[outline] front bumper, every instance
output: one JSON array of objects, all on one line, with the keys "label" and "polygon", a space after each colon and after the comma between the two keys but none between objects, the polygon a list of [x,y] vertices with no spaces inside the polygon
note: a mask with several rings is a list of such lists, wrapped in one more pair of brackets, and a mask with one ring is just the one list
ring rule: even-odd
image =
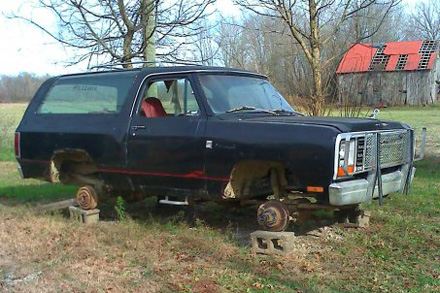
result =
[{"label": "front bumper", "polygon": [[[336,206],[340,206],[357,204],[369,202],[374,198],[378,198],[379,195],[377,183],[373,193],[373,184],[374,179],[371,175],[366,179],[361,179],[332,183],[329,187],[329,204]],[[399,170],[394,172],[382,175],[382,185],[383,195],[387,195],[393,193],[403,193],[405,188],[407,170]],[[413,168],[411,174],[411,183],[414,176],[416,168]]]}]

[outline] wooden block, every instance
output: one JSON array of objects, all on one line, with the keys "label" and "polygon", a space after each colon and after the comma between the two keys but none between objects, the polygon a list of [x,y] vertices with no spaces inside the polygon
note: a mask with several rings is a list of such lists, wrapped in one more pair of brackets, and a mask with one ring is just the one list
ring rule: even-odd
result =
[{"label": "wooden block", "polygon": [[52,211],[67,208],[70,206],[78,206],[77,199],[67,199],[69,200],[65,200],[57,202],[44,205],[41,205],[36,207],[37,209],[38,210],[42,212],[47,211]]},{"label": "wooden block", "polygon": [[70,217],[73,221],[74,220],[78,221],[82,223],[87,224],[95,223],[99,222],[99,215],[100,209],[84,210],[78,207],[71,206],[69,207]]}]

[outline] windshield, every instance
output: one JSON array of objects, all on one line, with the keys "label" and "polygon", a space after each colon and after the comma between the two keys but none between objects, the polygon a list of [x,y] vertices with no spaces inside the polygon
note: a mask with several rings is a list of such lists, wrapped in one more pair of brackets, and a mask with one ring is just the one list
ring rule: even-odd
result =
[{"label": "windshield", "polygon": [[266,79],[255,77],[232,75],[200,75],[200,81],[209,105],[215,114],[239,112],[266,112],[271,111],[288,112],[292,113],[296,111],[292,108],[288,103]]}]

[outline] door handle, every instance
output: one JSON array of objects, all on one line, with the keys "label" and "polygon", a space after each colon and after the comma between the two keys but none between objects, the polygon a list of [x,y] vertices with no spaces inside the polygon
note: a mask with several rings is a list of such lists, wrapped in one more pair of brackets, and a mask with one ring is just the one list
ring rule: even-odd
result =
[{"label": "door handle", "polygon": [[134,131],[142,129],[146,129],[146,126],[142,125],[136,125],[132,126],[132,128]]}]

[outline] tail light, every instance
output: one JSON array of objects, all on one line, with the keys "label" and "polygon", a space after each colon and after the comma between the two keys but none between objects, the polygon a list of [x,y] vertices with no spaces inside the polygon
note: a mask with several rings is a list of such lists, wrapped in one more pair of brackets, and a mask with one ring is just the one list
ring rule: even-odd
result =
[{"label": "tail light", "polygon": [[20,137],[20,133],[18,132],[15,133],[14,144],[15,154],[16,158],[20,158],[21,156],[21,151],[20,144],[21,140]]}]

